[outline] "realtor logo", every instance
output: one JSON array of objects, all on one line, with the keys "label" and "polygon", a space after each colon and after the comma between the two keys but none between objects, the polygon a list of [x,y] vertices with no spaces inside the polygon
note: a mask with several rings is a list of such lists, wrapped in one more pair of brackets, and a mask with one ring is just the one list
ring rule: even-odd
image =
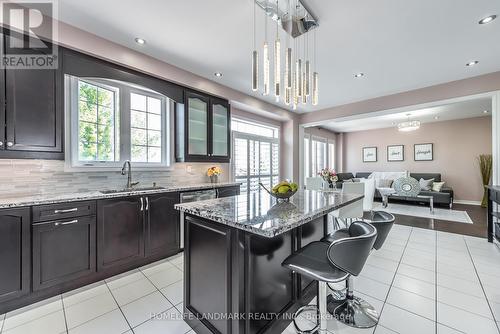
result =
[{"label": "realtor logo", "polygon": [[57,31],[54,26],[55,10],[55,2],[48,0],[42,1],[32,0],[28,1],[22,0],[12,1],[0,0],[1,6],[1,18],[5,42],[1,51],[1,61],[0,68],[13,69],[53,69],[57,68],[58,64],[57,46],[50,42],[57,39],[54,36]]}]

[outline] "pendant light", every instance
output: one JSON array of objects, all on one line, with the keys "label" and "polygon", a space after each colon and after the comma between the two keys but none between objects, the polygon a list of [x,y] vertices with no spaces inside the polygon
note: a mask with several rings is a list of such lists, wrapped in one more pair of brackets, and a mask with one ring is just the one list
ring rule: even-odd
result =
[{"label": "pendant light", "polygon": [[257,92],[258,88],[258,53],[256,49],[256,5],[254,1],[253,30],[253,49],[254,49],[252,53],[252,90]]},{"label": "pendant light", "polygon": [[316,106],[317,104],[318,106],[318,74],[316,70],[317,68],[316,46],[316,29],[314,32],[314,69],[312,83],[313,87],[312,88],[312,105]]},{"label": "pendant light", "polygon": [[[290,34],[286,38],[286,42],[285,65],[284,84],[285,88],[284,91],[285,95],[284,97],[284,101],[286,105],[290,105],[292,96],[292,62],[292,50],[290,47]],[[287,0],[287,18],[288,30],[290,31],[291,27],[290,10],[290,0]]]},{"label": "pendant light", "polygon": [[269,52],[267,40],[268,35],[267,28],[268,14],[267,16],[268,1],[266,0],[265,3],[266,8],[265,11],[264,15],[265,25],[265,36],[263,50],[263,62],[264,74],[263,72],[264,90],[263,95],[267,95],[269,94],[270,76],[270,72],[269,74],[270,69],[269,54]]},{"label": "pendant light", "polygon": [[[281,71],[280,56],[281,58],[280,50],[279,27],[279,17],[276,21],[276,37],[274,45],[274,73],[275,93],[276,101],[278,102],[279,101],[280,93],[280,83]],[[276,3],[276,7],[279,12],[279,0],[277,0]]]},{"label": "pendant light", "polygon": [[310,65],[308,49],[309,49],[309,40],[307,34],[305,38],[306,40],[305,49],[306,54],[305,59],[305,79],[304,96],[309,97],[310,95]]}]

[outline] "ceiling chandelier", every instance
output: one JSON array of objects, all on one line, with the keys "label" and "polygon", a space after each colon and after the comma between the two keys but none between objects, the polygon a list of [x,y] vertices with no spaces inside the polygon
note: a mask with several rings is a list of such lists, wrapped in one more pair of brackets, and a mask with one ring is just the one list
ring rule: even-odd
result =
[{"label": "ceiling chandelier", "polygon": [[398,131],[407,132],[414,131],[420,128],[421,122],[417,120],[411,121],[410,118],[411,114],[407,114],[408,119],[407,121],[398,123],[397,128],[398,126]]},{"label": "ceiling chandelier", "polygon": [[[272,92],[277,102],[283,101],[288,106],[295,110],[300,103],[305,104],[310,103],[317,106],[319,97],[318,92],[319,77],[316,68],[316,30],[313,31],[313,58],[311,62],[309,48],[309,32],[318,26],[317,21],[304,6],[300,0],[282,0],[282,6],[278,0],[254,0],[252,68],[252,91],[258,91],[260,78],[259,69],[259,54],[256,37],[256,6],[264,10],[264,38],[262,50],[262,65],[263,71],[262,78],[263,88],[262,93],[265,97],[270,94],[270,64],[270,49],[268,41],[268,21],[270,17],[275,22],[276,30],[272,49],[273,53],[273,81]],[[283,29],[285,36],[285,45],[284,54],[281,53],[281,46],[280,33]],[[282,55],[284,59],[284,66],[282,70]]]}]

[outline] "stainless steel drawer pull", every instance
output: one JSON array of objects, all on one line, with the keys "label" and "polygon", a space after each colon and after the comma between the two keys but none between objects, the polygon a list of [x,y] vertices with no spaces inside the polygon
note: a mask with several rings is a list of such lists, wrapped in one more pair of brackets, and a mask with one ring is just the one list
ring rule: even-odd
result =
[{"label": "stainless steel drawer pull", "polygon": [[65,213],[74,212],[78,211],[78,208],[73,208],[69,209],[55,210],[54,209],[54,214],[58,214]]},{"label": "stainless steel drawer pull", "polygon": [[149,198],[147,197],[145,197],[146,201],[146,211],[149,210]]},{"label": "stainless steel drawer pull", "polygon": [[75,220],[73,220],[65,222],[58,222],[54,223],[55,226],[68,225],[74,224],[79,222],[78,221],[76,218]]},{"label": "stainless steel drawer pull", "polygon": [[140,197],[140,211],[143,211],[144,209],[144,204],[143,197]]}]

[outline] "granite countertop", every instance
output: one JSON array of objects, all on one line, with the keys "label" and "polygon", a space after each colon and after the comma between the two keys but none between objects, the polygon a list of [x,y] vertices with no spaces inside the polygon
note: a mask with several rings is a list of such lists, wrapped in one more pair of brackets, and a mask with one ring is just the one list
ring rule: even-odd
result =
[{"label": "granite countertop", "polygon": [[189,191],[207,189],[212,189],[240,185],[242,182],[222,182],[217,184],[209,183],[190,184],[163,186],[159,185],[157,189],[141,190],[139,189],[122,192],[110,193],[106,194],[99,191],[79,192],[63,194],[48,194],[29,196],[22,196],[16,197],[15,195],[11,196],[0,197],[0,209],[28,206],[69,202],[78,201],[103,199],[132,196],[146,195],[160,193],[179,191]]},{"label": "granite countertop", "polygon": [[250,194],[188,203],[176,204],[175,208],[183,212],[204,218],[266,237],[273,237],[284,233],[346,205],[362,199],[364,195],[344,194],[338,191],[322,191],[300,190],[287,202],[277,203],[276,199],[263,191]]}]

